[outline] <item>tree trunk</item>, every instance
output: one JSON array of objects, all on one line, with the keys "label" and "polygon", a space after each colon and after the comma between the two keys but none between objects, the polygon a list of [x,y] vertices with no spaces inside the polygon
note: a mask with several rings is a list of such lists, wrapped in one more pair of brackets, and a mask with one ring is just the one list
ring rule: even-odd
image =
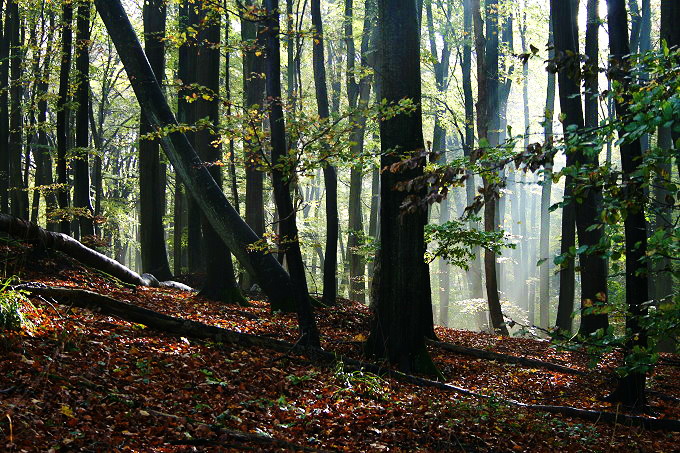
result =
[{"label": "tree trunk", "polygon": [[[463,148],[465,157],[470,159],[474,148],[474,104],[472,82],[472,50],[471,39],[466,39],[463,44],[462,71],[462,78],[464,98],[465,118],[465,136]],[[471,263],[467,275],[470,282],[470,298],[479,300],[484,298],[483,289],[481,261],[481,251],[478,247],[475,251],[475,257]],[[472,0],[464,0],[464,33],[468,36],[473,36]],[[466,182],[466,200],[467,206],[472,205],[477,192],[474,174],[468,170]],[[486,310],[477,314],[478,320],[478,326],[481,330],[485,330],[488,324]],[[469,225],[470,230],[480,229],[477,221],[470,220]]]},{"label": "tree trunk", "polygon": [[[636,203],[636,208],[628,211],[624,223],[625,234],[626,286],[626,301],[628,308],[626,319],[626,327],[632,337],[627,345],[627,353],[632,354],[634,347],[647,348],[647,333],[641,322],[648,312],[644,304],[647,300],[649,283],[645,263],[647,248],[647,229],[644,206],[646,197],[644,187],[645,180],[636,174],[642,162],[642,150],[640,139],[620,144],[623,183],[631,200]],[[630,53],[626,7],[623,0],[607,0],[610,47],[612,62],[617,69],[613,76],[626,89],[630,83],[628,64],[628,57]],[[618,387],[612,395],[612,399],[630,407],[640,408],[646,405],[645,389],[646,373],[637,371],[630,373],[619,381]],[[629,116],[629,99],[616,99],[616,116],[621,120]],[[623,129],[619,135],[623,137]]]},{"label": "tree trunk", "polygon": [[[197,67],[197,50],[195,34],[201,27],[198,21],[196,2],[188,0],[182,0],[179,6],[179,27],[182,33],[186,33],[186,41],[180,46],[178,62],[178,76],[181,82],[178,100],[178,119],[181,124],[189,126],[186,136],[191,146],[195,148],[195,132],[190,129],[196,124],[196,102],[189,102],[188,97],[193,97],[195,93]],[[204,270],[204,256],[201,226],[201,213],[197,201],[191,196],[187,196],[187,243],[188,271],[193,274]]]},{"label": "tree trunk", "polygon": [[270,127],[271,133],[271,159],[276,165],[272,171],[272,182],[279,215],[281,237],[286,241],[286,257],[294,292],[296,296],[300,328],[302,335],[302,343],[311,346],[319,346],[319,337],[308,292],[304,266],[301,252],[295,211],[291,198],[290,189],[291,179],[295,174],[285,174],[278,165],[282,164],[287,167],[289,163],[285,160],[288,155],[286,144],[285,124],[282,106],[280,73],[279,6],[278,0],[265,0],[266,14],[266,45],[267,55],[265,67]]},{"label": "tree trunk", "polygon": [[[262,119],[261,115],[265,96],[265,81],[262,75],[264,71],[264,58],[262,54],[265,43],[261,24],[244,15],[241,22],[241,37],[244,44],[243,67],[243,89],[245,106],[247,110],[246,115],[250,116],[250,124],[247,128],[243,144],[246,185],[245,202],[245,219],[248,224],[258,236],[263,237],[265,230],[264,201],[264,172],[261,167],[264,161],[264,155],[257,136],[261,134],[262,124]],[[244,288],[250,289],[254,282],[254,277],[247,273],[244,277]],[[254,2],[250,0],[245,4],[252,7]]]},{"label": "tree trunk", "polygon": [[90,64],[89,58],[90,36],[90,23],[91,7],[90,0],[80,0],[77,11],[76,46],[76,56],[77,86],[75,94],[75,100],[78,105],[76,115],[76,134],[75,147],[72,151],[74,158],[74,208],[78,209],[78,221],[81,238],[86,240],[88,236],[94,236],[93,210],[91,202],[90,191],[89,158],[89,121],[90,79],[89,72]]},{"label": "tree trunk", "polygon": [[9,141],[8,145],[11,213],[20,218],[28,219],[28,202],[27,181],[23,181],[22,172],[23,119],[22,108],[24,91],[22,81],[23,48],[21,28],[21,21],[18,2],[14,0],[9,0],[6,8],[8,12],[9,28],[10,54],[10,96],[11,100],[9,116]]},{"label": "tree trunk", "polygon": [[[541,310],[549,313],[550,307],[550,293],[551,265],[552,259],[550,251],[551,230],[550,215],[550,210],[552,194],[552,174],[553,164],[552,160],[544,166],[541,196],[540,215],[539,274],[539,302]],[[553,142],[553,126],[555,105],[556,83],[556,77],[554,73],[548,72],[545,115],[544,120],[544,142],[550,147]],[[552,33],[552,25],[549,40],[549,59],[554,59],[554,51]],[[568,315],[569,325],[563,328],[558,323],[556,327],[571,331],[571,313],[574,304]],[[573,302],[573,293],[571,298]]]},{"label": "tree trunk", "polygon": [[9,66],[10,42],[11,18],[9,7],[5,7],[4,11],[0,11],[3,21],[0,28],[2,35],[0,38],[0,142],[1,146],[0,151],[0,212],[5,213],[9,213],[10,154],[7,146],[9,139]]},{"label": "tree trunk", "polygon": [[[60,231],[65,234],[71,234],[69,206],[69,193],[67,155],[69,144],[68,126],[70,114],[70,97],[69,93],[70,83],[70,74],[72,59],[72,45],[73,35],[72,31],[73,13],[73,5],[69,2],[64,2],[61,21],[61,56],[59,90],[57,105],[57,122],[56,126],[57,144],[57,182],[59,186],[57,194],[61,218]],[[0,98],[0,109],[3,102]]]},{"label": "tree trunk", "polygon": [[[145,117],[141,114],[140,123],[139,161],[140,215],[141,252],[143,270],[162,280],[170,279],[171,274],[167,254],[163,221],[165,203],[159,202],[165,198],[165,187],[161,173],[159,146],[159,141],[143,137],[154,131]],[[163,86],[165,69],[165,37],[167,8],[164,0],[144,0],[143,7],[143,16],[145,51],[150,64],[160,85]]]},{"label": "tree trunk", "polygon": [[[337,281],[336,276],[338,259],[337,258],[338,236],[339,223],[337,201],[337,173],[335,167],[326,162],[323,169],[326,192],[326,241],[323,284],[323,301],[327,304],[335,304],[337,296]],[[315,36],[313,42],[313,65],[317,104],[319,116],[322,122],[330,116],[325,65],[323,26],[321,16],[320,0],[311,0],[311,10],[312,22],[315,29]]]},{"label": "tree trunk", "polygon": [[[487,139],[489,144],[493,145],[498,136],[497,130],[499,123],[497,116],[498,110],[498,52],[498,38],[497,29],[498,11],[493,5],[497,4],[496,0],[491,0],[487,6],[492,10],[487,13],[488,19],[491,23],[487,25],[489,31],[488,33],[495,45],[487,43],[484,35],[482,18],[479,0],[472,0],[472,11],[474,27],[475,45],[477,53],[478,96],[477,107],[477,117],[478,137],[480,141]],[[505,325],[501,308],[497,282],[495,255],[491,250],[485,250],[484,257],[484,265],[488,303],[491,321],[493,329],[503,335],[508,335],[508,331]],[[491,194],[485,201],[484,210],[484,227],[487,232],[494,231],[496,226],[495,211],[496,198]],[[487,49],[492,49],[491,56],[487,58]],[[484,177],[485,189],[489,184]]]},{"label": "tree trunk", "polygon": [[[356,113],[352,114],[351,121],[354,126],[350,135],[350,153],[359,159],[357,164],[351,167],[349,202],[348,245],[350,299],[365,303],[365,269],[366,265],[364,255],[356,252],[361,243],[364,229],[362,214],[361,196],[363,181],[363,163],[364,143],[366,127],[366,114],[362,111],[367,108],[370,97],[371,85],[371,75],[362,75],[357,83],[355,62],[356,56],[353,28],[353,0],[345,0],[345,39],[347,51],[347,92],[350,111],[359,109]],[[366,0],[363,33],[360,52],[361,70],[374,65],[374,58],[368,56],[374,31],[375,7],[375,0]]]},{"label": "tree trunk", "polygon": [[[581,253],[579,257],[581,273],[581,307],[582,311],[580,333],[586,335],[608,326],[608,315],[599,313],[589,314],[582,312],[597,303],[607,301],[607,261],[601,255],[593,253]],[[567,199],[568,203],[574,205],[576,227],[580,246],[594,246],[600,243],[603,233],[602,228],[591,228],[599,223],[599,214],[601,210],[601,192],[597,189],[589,189],[581,203]],[[572,2],[551,0],[551,6],[555,45],[557,55],[571,53],[578,54],[577,12]],[[562,112],[565,117],[563,122],[565,130],[569,125],[575,125],[579,131],[584,128],[583,110],[579,85],[580,81],[570,77],[567,68],[561,67],[558,74],[560,103]],[[582,166],[586,165],[597,166],[597,157],[586,156],[582,151],[578,150],[567,154],[567,165]],[[563,213],[563,242],[570,227],[565,222]],[[567,179],[565,191],[567,195],[572,182]],[[567,141],[572,134],[567,134]]]},{"label": "tree trunk", "polygon": [[48,104],[47,97],[49,89],[49,81],[51,70],[54,23],[54,14],[51,12],[49,16],[50,22],[47,39],[46,50],[41,79],[37,86],[38,94],[40,98],[38,102],[38,131],[36,161],[40,160],[40,171],[36,170],[36,185],[46,187],[42,191],[45,200],[46,208],[47,230],[56,231],[58,227],[55,216],[57,207],[57,200],[54,189],[52,187],[54,183],[52,171],[53,166],[52,157],[49,148],[49,143],[46,131],[47,123]]},{"label": "tree trunk", "polygon": [[[377,284],[371,332],[366,347],[367,354],[386,358],[402,370],[434,374],[436,369],[425,347],[425,338],[432,329],[432,311],[428,272],[423,260],[425,251],[424,230],[427,212],[402,213],[401,205],[407,194],[394,190],[395,184],[422,175],[424,162],[420,166],[398,173],[383,170],[381,178],[380,235],[381,245],[377,264],[379,275]],[[417,108],[413,113],[397,115],[380,123],[381,141],[381,167],[385,168],[401,160],[401,156],[423,151],[424,146],[422,127],[419,22],[411,0],[378,0],[378,8],[380,68],[377,73],[381,79],[380,96],[389,104],[409,97]]]},{"label": "tree trunk", "polygon": [[[220,65],[221,24],[220,13],[208,6],[201,6],[199,14],[199,21],[201,28],[198,34],[197,82],[205,96],[200,96],[196,102],[197,118],[208,121],[216,131],[219,127]],[[200,294],[205,297],[227,303],[245,303],[235,278],[233,264],[230,251],[223,243],[205,215],[201,215],[201,220],[203,235],[207,277]],[[198,152],[218,186],[222,187],[223,183],[222,171],[219,163],[222,157],[218,134],[204,125],[196,134],[195,139]]]}]

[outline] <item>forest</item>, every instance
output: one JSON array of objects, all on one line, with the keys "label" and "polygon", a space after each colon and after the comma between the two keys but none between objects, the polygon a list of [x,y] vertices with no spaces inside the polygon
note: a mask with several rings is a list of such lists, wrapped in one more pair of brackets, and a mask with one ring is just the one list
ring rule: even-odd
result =
[{"label": "forest", "polygon": [[680,0],[0,0],[0,451],[78,451],[674,451],[680,441]]}]

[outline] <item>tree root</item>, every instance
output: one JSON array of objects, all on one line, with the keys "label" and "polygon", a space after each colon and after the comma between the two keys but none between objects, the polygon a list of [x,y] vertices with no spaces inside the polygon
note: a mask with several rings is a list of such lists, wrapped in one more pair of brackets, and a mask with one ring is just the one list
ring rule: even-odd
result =
[{"label": "tree root", "polygon": [[523,403],[515,400],[480,394],[454,385],[406,374],[377,365],[344,357],[316,348],[311,348],[257,335],[239,333],[193,321],[169,316],[123,302],[86,290],[50,287],[34,284],[25,284],[15,287],[31,294],[54,298],[57,303],[86,309],[106,315],[115,316],[127,321],[137,323],[172,334],[249,347],[259,347],[287,353],[296,352],[305,355],[317,363],[335,364],[341,362],[346,369],[361,370],[380,375],[384,375],[405,383],[426,387],[436,388],[480,399],[494,399],[507,405],[588,420],[596,422],[600,421],[638,426],[646,428],[680,432],[680,420],[658,419],[603,411],[589,410],[566,406],[536,405]]},{"label": "tree root", "polygon": [[470,348],[444,342],[436,341],[429,341],[429,343],[439,348],[459,354],[466,355],[482,359],[515,364],[523,365],[535,368],[543,368],[552,371],[576,375],[586,375],[587,372],[556,364],[535,359],[520,357],[474,348]]}]

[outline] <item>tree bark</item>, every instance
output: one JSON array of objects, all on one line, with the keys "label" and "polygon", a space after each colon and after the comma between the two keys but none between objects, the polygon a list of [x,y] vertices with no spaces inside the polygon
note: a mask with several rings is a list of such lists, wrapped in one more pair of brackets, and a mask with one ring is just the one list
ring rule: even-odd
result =
[{"label": "tree bark", "polygon": [[[326,192],[325,200],[326,206],[326,240],[323,281],[323,301],[327,304],[335,304],[337,297],[337,278],[336,278],[338,259],[337,255],[339,222],[338,213],[338,205],[337,173],[334,166],[326,162],[323,169]],[[311,9],[312,23],[315,29],[315,34],[313,42],[313,67],[318,113],[322,122],[330,117],[325,65],[323,25],[321,15],[321,0],[311,0]]]},{"label": "tree bark", "polygon": [[[196,132],[195,140],[198,152],[218,186],[223,187],[223,178],[220,163],[222,152],[217,131],[219,127],[220,66],[221,22],[220,12],[204,4],[199,11],[199,21],[201,28],[198,34],[197,83],[208,99],[201,95],[196,102],[197,119],[208,120],[211,126],[205,126]],[[240,291],[235,276],[231,253],[221,240],[205,215],[201,215],[201,219],[206,263],[206,280],[200,294],[205,297],[227,303],[245,304],[245,300]]]},{"label": "tree bark", "polygon": [[8,0],[6,8],[8,12],[9,28],[10,54],[10,87],[9,136],[8,150],[9,154],[10,206],[12,214],[28,220],[28,201],[27,182],[23,181],[22,172],[23,119],[22,108],[24,89],[21,79],[22,73],[23,55],[22,28],[18,2],[14,0]]},{"label": "tree bark", "polygon": [[[250,18],[242,15],[241,26],[241,37],[244,44],[243,67],[243,88],[246,113],[250,119],[244,135],[244,162],[246,183],[245,202],[245,219],[248,224],[258,236],[263,237],[265,230],[264,199],[264,191],[263,150],[258,138],[262,132],[262,114],[265,95],[264,62],[263,52],[265,43],[261,24]],[[254,282],[254,278],[248,274],[244,278],[244,288],[250,289]],[[245,5],[254,6],[253,0],[248,0]]]},{"label": "tree bark", "polygon": [[279,6],[278,0],[265,0],[266,16],[266,45],[267,55],[265,67],[271,139],[271,159],[274,164],[272,172],[272,181],[275,199],[279,214],[280,234],[285,241],[286,257],[297,305],[300,327],[302,335],[301,343],[311,346],[319,346],[319,337],[308,292],[304,265],[302,257],[296,220],[296,214],[291,198],[290,189],[291,179],[295,176],[292,172],[286,175],[280,166],[287,168],[290,163],[285,160],[288,156],[286,144],[285,123],[282,106],[280,73]]},{"label": "tree bark", "polygon": [[[424,262],[424,226],[427,220],[427,212],[402,212],[401,205],[407,194],[393,189],[396,183],[412,179],[423,174],[423,161],[420,166],[398,173],[383,171],[381,177],[380,232],[379,272],[371,331],[366,347],[367,354],[386,358],[402,370],[433,374],[437,372],[425,347],[425,338],[432,330],[432,310],[428,268]],[[416,153],[424,149],[422,129],[419,21],[411,0],[378,0],[378,10],[380,67],[377,73],[380,80],[380,95],[389,105],[405,98],[411,99],[416,107],[414,112],[400,114],[380,122],[381,142],[381,167],[385,168],[401,160],[401,156]]]},{"label": "tree bark", "polygon": [[9,213],[10,162],[10,155],[8,146],[9,136],[9,65],[10,43],[11,18],[9,5],[1,11],[3,20],[0,29],[1,34],[0,39],[0,148],[0,212],[5,213]]},{"label": "tree bark", "polygon": [[[478,139],[487,141],[490,146],[494,144],[493,139],[498,140],[497,127],[499,123],[498,118],[493,119],[493,116],[497,116],[498,108],[498,58],[497,49],[498,45],[497,24],[498,13],[496,9],[487,14],[491,24],[486,24],[490,31],[486,34],[491,36],[495,42],[495,46],[489,44],[484,36],[483,23],[479,0],[472,0],[472,11],[474,28],[475,46],[477,53],[477,78],[478,86],[477,117]],[[487,297],[491,321],[493,329],[503,335],[508,335],[509,333],[504,321],[500,303],[496,270],[495,254],[487,248],[484,252],[484,268],[486,276]],[[491,194],[485,201],[484,210],[484,227],[487,232],[494,231],[496,227],[495,210],[496,198]],[[488,49],[495,49],[492,56],[489,60],[486,55]],[[492,0],[488,7],[497,4],[496,0]],[[485,188],[488,187],[488,182],[483,177]],[[489,70],[489,66],[496,69]],[[493,126],[497,126],[494,133]],[[495,33],[491,30],[496,29]]]},{"label": "tree bark", "polygon": [[89,132],[90,75],[90,59],[89,61],[91,0],[80,0],[77,11],[76,48],[76,54],[77,86],[75,94],[75,100],[78,104],[76,115],[76,132],[75,149],[71,151],[74,155],[74,208],[78,209],[78,219],[80,235],[83,239],[94,235],[94,225],[93,221],[94,211],[91,203],[90,190],[89,159],[89,147],[90,143]]},{"label": "tree bark", "polygon": [[[166,248],[165,233],[163,225],[165,190],[164,178],[161,174],[160,156],[158,140],[144,137],[154,131],[142,113],[140,121],[139,164],[140,210],[140,226],[142,267],[145,272],[151,273],[164,280],[169,279],[171,275]],[[163,86],[165,75],[165,41],[167,8],[165,0],[143,0],[143,17],[145,52],[159,84]]]},{"label": "tree bark", "polygon": [[[61,21],[61,57],[59,87],[57,106],[57,122],[56,126],[57,144],[57,180],[59,187],[57,194],[61,218],[60,231],[65,234],[71,234],[69,202],[68,165],[67,156],[69,144],[68,126],[70,114],[70,97],[69,93],[72,58],[72,48],[73,34],[72,30],[73,16],[73,5],[69,2],[64,2]],[[0,99],[0,108],[2,108],[2,99]]]},{"label": "tree bark", "polygon": [[[552,197],[552,186],[553,164],[552,160],[544,166],[543,173],[540,214],[541,218],[540,231],[539,258],[541,262],[539,266],[539,302],[541,310],[550,311],[550,285],[552,257],[550,251],[551,230],[550,215],[550,208]],[[556,88],[556,77],[554,73],[548,72],[544,126],[544,140],[548,147],[553,145],[553,128]],[[552,26],[549,26],[551,30],[549,40],[549,59],[553,59],[555,54],[553,45]],[[573,304],[568,314],[569,325],[562,327],[558,322],[556,327],[571,331],[571,317],[573,309]],[[573,293],[571,299],[573,300]]]},{"label": "tree bark", "polygon": [[[647,251],[647,226],[645,216],[645,180],[636,174],[642,162],[642,150],[640,139],[631,141],[625,141],[620,146],[623,181],[629,199],[635,202],[635,208],[629,209],[624,222],[625,235],[626,285],[626,301],[628,308],[626,319],[626,327],[632,337],[627,345],[627,353],[632,354],[633,348],[638,347],[643,349],[647,347],[647,333],[641,322],[648,312],[644,302],[647,302],[649,281],[645,262]],[[607,0],[610,49],[614,68],[613,77],[626,89],[630,83],[628,64],[629,46],[627,13],[624,0]],[[640,408],[646,406],[645,385],[647,375],[643,372],[636,371],[629,373],[619,381],[618,387],[612,395],[612,399],[630,407]],[[617,99],[615,103],[617,117],[622,120],[629,116],[629,99]],[[625,131],[621,130],[619,135],[623,136]]]}]

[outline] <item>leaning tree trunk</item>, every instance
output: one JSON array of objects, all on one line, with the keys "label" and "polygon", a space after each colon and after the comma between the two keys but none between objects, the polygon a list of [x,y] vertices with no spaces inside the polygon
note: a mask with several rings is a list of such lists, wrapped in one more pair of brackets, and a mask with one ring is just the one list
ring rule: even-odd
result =
[{"label": "leaning tree trunk", "polygon": [[198,202],[201,208],[221,238],[248,271],[255,275],[263,290],[269,297],[274,310],[292,311],[300,304],[308,304],[310,300],[297,292],[289,276],[276,260],[274,256],[259,249],[255,244],[261,240],[238,215],[199,158],[185,135],[177,129],[178,125],[148,62],[120,0],[95,0],[97,8],[121,58],[141,107],[155,130],[170,129],[170,133],[161,135],[161,143],[166,154],[188,191]]},{"label": "leaning tree trunk", "polygon": [[[163,220],[165,203],[159,202],[165,198],[165,189],[164,180],[161,176],[159,145],[158,141],[145,136],[154,131],[145,117],[141,114],[140,123],[139,164],[140,211],[140,225],[142,268],[147,272],[151,273],[162,279],[169,279],[171,275],[167,253]],[[165,66],[165,37],[167,8],[164,0],[144,0],[143,7],[143,16],[145,52],[158,81],[162,85],[164,80]]]},{"label": "leaning tree trunk", "polygon": [[[337,280],[336,276],[338,259],[337,255],[339,223],[337,201],[337,173],[335,167],[326,161],[323,169],[326,192],[326,242],[323,281],[323,301],[327,304],[335,304],[337,296]],[[325,65],[323,25],[321,15],[321,0],[311,0],[311,10],[312,22],[315,29],[315,34],[313,45],[313,65],[318,113],[322,122],[330,117]]]}]

